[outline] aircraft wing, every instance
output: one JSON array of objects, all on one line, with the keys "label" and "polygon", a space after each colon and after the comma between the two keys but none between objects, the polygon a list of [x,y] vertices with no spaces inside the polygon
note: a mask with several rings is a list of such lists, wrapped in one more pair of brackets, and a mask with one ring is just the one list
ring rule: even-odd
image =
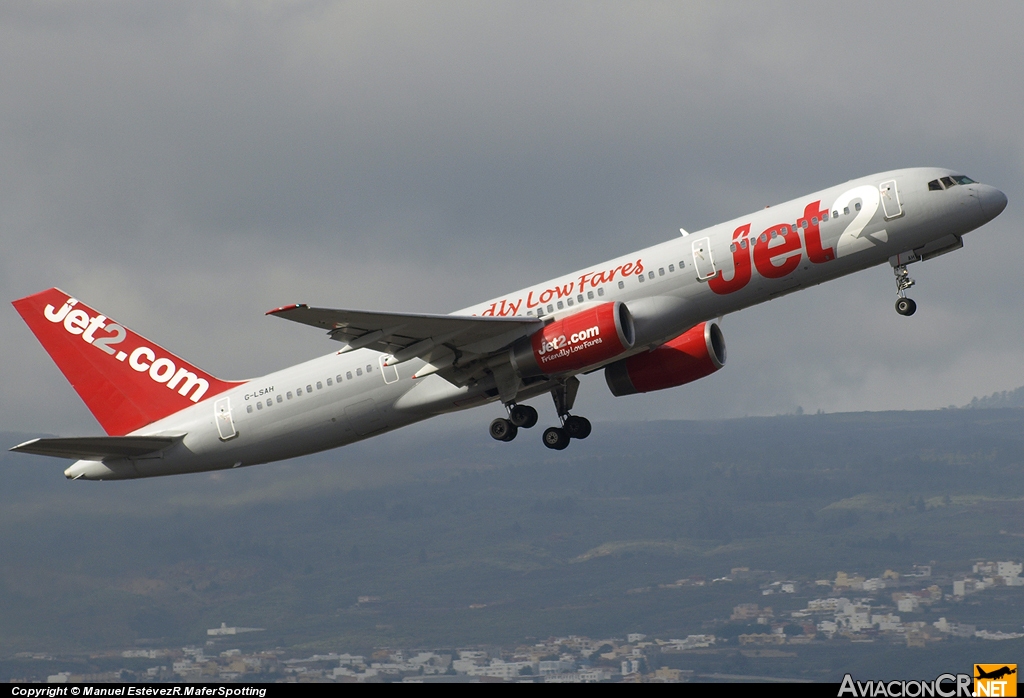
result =
[{"label": "aircraft wing", "polygon": [[378,351],[392,354],[396,364],[415,357],[430,359],[439,355],[457,353],[484,354],[499,350],[518,337],[527,335],[546,324],[539,318],[414,314],[319,308],[313,308],[303,304],[297,304],[271,310],[267,314],[324,329],[331,338],[348,344],[345,351],[366,347]]},{"label": "aircraft wing", "polygon": [[158,452],[172,445],[182,439],[184,435],[178,436],[117,436],[54,438],[37,438],[15,446],[10,451],[64,458],[92,460],[139,457]]}]

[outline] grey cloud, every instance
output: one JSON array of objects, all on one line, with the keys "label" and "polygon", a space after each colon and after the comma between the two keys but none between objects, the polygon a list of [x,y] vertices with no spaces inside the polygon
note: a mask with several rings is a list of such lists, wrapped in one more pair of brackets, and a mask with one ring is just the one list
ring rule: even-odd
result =
[{"label": "grey cloud", "polygon": [[[425,4],[126,2],[47,4],[9,2],[0,12],[0,242],[5,248],[1,286],[9,300],[57,284],[216,373],[247,376],[329,350],[322,337],[261,316],[271,306],[296,301],[401,310],[445,311],[645,245],[863,174],[906,165],[949,165],[1005,189],[1012,204],[1001,219],[968,239],[966,250],[915,269],[922,311],[909,323],[893,316],[890,272],[881,269],[737,314],[725,321],[731,365],[713,378],[677,391],[622,403],[591,376],[583,399],[589,414],[599,417],[756,414],[817,405],[832,409],[938,406],[1021,384],[1015,210],[1024,190],[1021,164],[1020,3],[872,3],[823,9],[820,5],[463,3]],[[62,429],[90,422],[11,311],[0,322],[10,392],[19,406],[2,408],[6,428]]]}]

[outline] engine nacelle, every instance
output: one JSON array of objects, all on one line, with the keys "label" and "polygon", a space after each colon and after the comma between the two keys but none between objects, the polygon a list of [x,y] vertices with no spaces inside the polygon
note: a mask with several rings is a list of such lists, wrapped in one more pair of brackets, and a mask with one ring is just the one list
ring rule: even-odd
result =
[{"label": "engine nacelle", "polygon": [[679,386],[707,376],[724,366],[726,359],[726,349],[723,335],[716,322],[704,322],[650,352],[636,355],[610,365],[605,368],[606,381],[613,395],[620,396],[649,392]]},{"label": "engine nacelle", "polygon": [[556,374],[581,370],[608,360],[632,348],[635,340],[635,331],[632,315],[624,304],[616,301],[602,304],[552,322],[530,336],[517,341],[510,349],[510,362],[519,375],[525,377]]}]

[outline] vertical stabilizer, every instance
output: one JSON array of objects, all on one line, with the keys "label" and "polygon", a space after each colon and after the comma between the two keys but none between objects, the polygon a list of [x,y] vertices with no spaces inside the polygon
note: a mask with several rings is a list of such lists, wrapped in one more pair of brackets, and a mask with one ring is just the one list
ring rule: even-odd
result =
[{"label": "vertical stabilizer", "polygon": [[16,309],[106,432],[110,435],[124,435],[224,391],[237,384],[219,380],[85,305],[59,289],[53,288],[13,302]]}]

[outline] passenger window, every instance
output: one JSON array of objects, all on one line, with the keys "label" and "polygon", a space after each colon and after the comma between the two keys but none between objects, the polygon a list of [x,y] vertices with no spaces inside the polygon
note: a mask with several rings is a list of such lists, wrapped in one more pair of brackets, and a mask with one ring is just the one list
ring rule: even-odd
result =
[{"label": "passenger window", "polygon": [[283,402],[283,399],[281,395],[278,395],[276,398],[277,403],[280,404]]},{"label": "passenger window", "polygon": [[332,386],[333,384],[332,378],[328,378],[327,380],[326,378],[326,383],[328,386]]},{"label": "passenger window", "polygon": [[624,281],[620,280],[619,282],[618,280],[618,288],[620,289],[624,289]]},{"label": "passenger window", "polygon": [[736,244],[735,243],[731,243],[729,249],[731,253],[735,253],[737,250]]},{"label": "passenger window", "polygon": [[538,317],[542,317],[544,315],[544,311],[543,308],[538,308],[537,311],[537,315]]},{"label": "passenger window", "polygon": [[813,225],[817,225],[818,223],[818,219],[815,215],[813,218],[812,216],[811,223]]},{"label": "passenger window", "polygon": [[263,407],[262,402],[257,402],[256,405],[257,410],[262,410]]},{"label": "passenger window", "polygon": [[665,275],[665,271],[664,268],[659,268],[658,273],[659,276],[663,276]]},{"label": "passenger window", "polygon": [[808,225],[808,221],[805,219],[800,222],[800,224],[803,229],[807,229]]},{"label": "passenger window", "polygon": [[670,273],[672,273],[675,271],[675,267],[674,264],[670,264],[668,268]]},{"label": "passenger window", "polygon": [[372,365],[367,365],[366,368],[367,374],[372,373]]},{"label": "passenger window", "polygon": [[252,405],[247,405],[246,408],[247,413],[251,413],[253,412],[253,408]]},{"label": "passenger window", "polygon": [[311,385],[307,385],[306,387],[306,391],[307,393],[311,393],[312,391],[312,387]]},{"label": "passenger window", "polygon": [[680,270],[682,270],[684,267],[685,266],[683,261],[680,261],[678,265]]},{"label": "passenger window", "polygon": [[270,398],[268,398],[267,401],[267,407],[268,407],[272,406],[273,402],[274,401]]},{"label": "passenger window", "polygon": [[645,282],[645,278],[642,274],[638,276],[638,282],[643,283]]},{"label": "passenger window", "polygon": [[584,303],[584,297],[582,293],[577,296],[577,302],[580,303]]},{"label": "passenger window", "polygon": [[822,221],[828,221],[829,219],[829,212],[827,211],[826,210],[823,214]]},{"label": "passenger window", "polygon": [[320,381],[316,382],[317,390],[321,390],[323,387],[323,383]]},{"label": "passenger window", "polygon": [[778,236],[778,231],[776,230],[772,230],[770,234],[770,236],[772,239],[776,239]]},{"label": "passenger window", "polygon": [[554,311],[553,305],[549,304],[547,307],[548,314],[549,313],[553,313]]},{"label": "passenger window", "polygon": [[336,376],[336,382],[339,384],[343,381],[341,373]]},{"label": "passenger window", "polygon": [[859,202],[855,204],[855,209],[856,211],[860,211],[861,209],[861,203]]},{"label": "passenger window", "polygon": [[346,372],[346,377],[348,380],[352,380],[353,378],[352,372],[351,371],[347,371],[349,372]]},{"label": "passenger window", "polygon": [[594,292],[592,291],[588,291],[587,296],[589,300],[593,300],[594,298]]},{"label": "passenger window", "polygon": [[648,276],[652,281],[655,277],[655,274],[653,270],[651,270],[648,275]]},{"label": "passenger window", "polygon": [[287,400],[291,400],[293,397],[293,395],[291,391],[288,391],[286,395]]},{"label": "passenger window", "polygon": [[571,307],[572,306],[574,305],[574,301],[571,297],[566,300],[567,305]]},{"label": "passenger window", "polygon": [[743,249],[747,249],[748,245],[747,239],[745,238],[740,241],[740,248]]},{"label": "passenger window", "polygon": [[598,296],[603,296],[604,294],[604,287],[602,286],[597,289],[597,292]]},{"label": "passenger window", "polygon": [[843,213],[844,215],[848,215],[850,214],[850,210],[849,207],[844,207],[844,211]]},{"label": "passenger window", "polygon": [[362,376],[363,374],[363,372],[361,368],[358,368],[356,371],[356,375],[358,376]]},{"label": "passenger window", "polygon": [[297,388],[299,389],[296,389],[296,394],[297,396],[301,396],[303,393],[301,388]]},{"label": "passenger window", "polygon": [[564,309],[564,304],[562,301],[558,301],[557,303],[557,307],[559,310]]}]

